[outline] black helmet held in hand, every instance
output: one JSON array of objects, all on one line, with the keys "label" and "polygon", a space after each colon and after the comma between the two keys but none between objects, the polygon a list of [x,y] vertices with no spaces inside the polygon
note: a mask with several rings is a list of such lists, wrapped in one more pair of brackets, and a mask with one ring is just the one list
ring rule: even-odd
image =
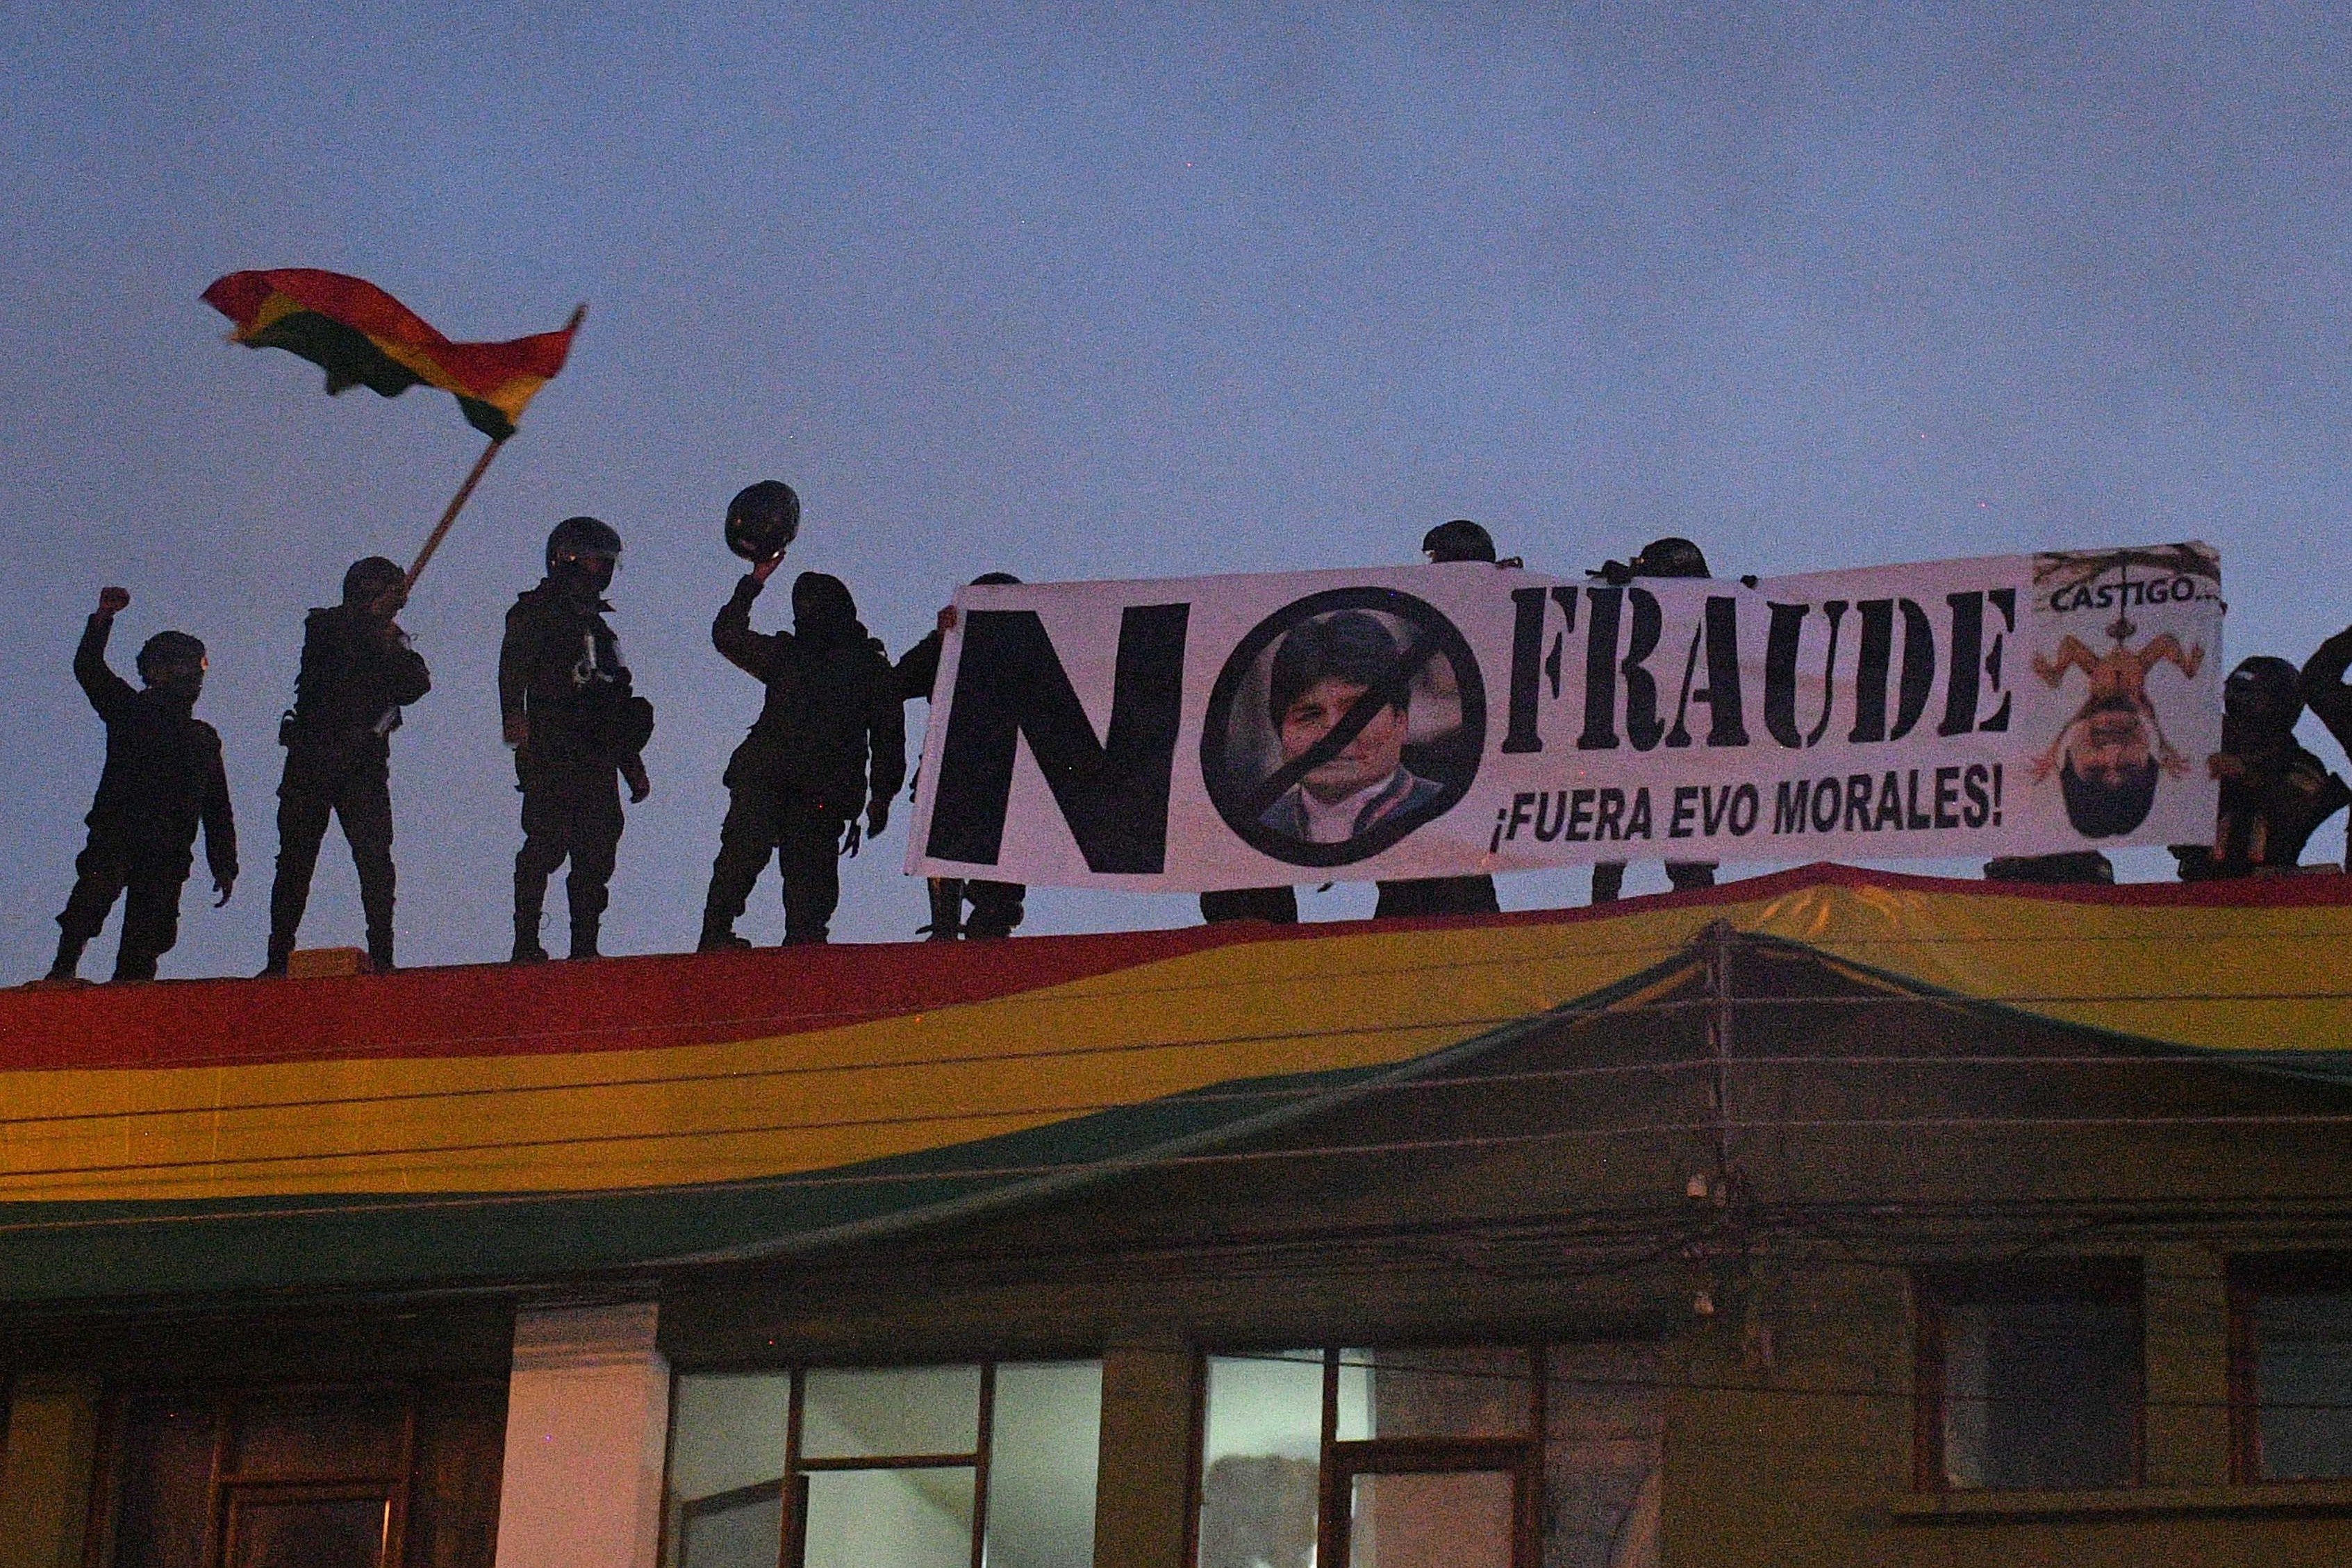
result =
[{"label": "black helmet held in hand", "polygon": [[1421,547],[1432,563],[1476,561],[1492,563],[1497,560],[1496,548],[1488,531],[1472,519],[1456,518],[1436,526],[1425,534]]},{"label": "black helmet held in hand", "polygon": [[801,522],[801,501],[793,488],[780,480],[762,480],[741,489],[728,506],[723,533],[730,551],[755,563],[780,557],[796,538]]}]

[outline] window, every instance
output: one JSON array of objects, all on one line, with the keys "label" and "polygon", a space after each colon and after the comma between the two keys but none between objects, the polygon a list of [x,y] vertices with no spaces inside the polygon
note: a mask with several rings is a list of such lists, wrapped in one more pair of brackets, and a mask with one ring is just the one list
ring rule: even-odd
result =
[{"label": "window", "polygon": [[1658,1405],[1654,1369],[1646,1348],[1599,1346],[1544,1351],[1511,1347],[1282,1352],[1207,1357],[1198,1484],[1196,1568],[1530,1568],[1538,1562],[1654,1563]]},{"label": "window", "polygon": [[2137,1265],[2101,1263],[1975,1272],[1923,1279],[1918,1292],[1916,1481],[1920,1489],[2101,1489],[2137,1484],[2140,1472],[2141,1359],[2140,1273]]},{"label": "window", "polygon": [[676,1383],[665,1560],[669,1568],[1086,1568],[1092,1559],[1101,1377],[1098,1362],[866,1369],[805,1368],[791,1373],[685,1375]]},{"label": "window", "polygon": [[184,1388],[130,1391],[111,1401],[105,1427],[105,1462],[91,1562],[121,1568],[490,1568],[503,1454],[506,1385],[488,1380],[465,1384]]},{"label": "window", "polygon": [[2336,1256],[2236,1260],[2230,1278],[2234,1479],[2242,1481],[2352,1479],[2352,1260]]}]

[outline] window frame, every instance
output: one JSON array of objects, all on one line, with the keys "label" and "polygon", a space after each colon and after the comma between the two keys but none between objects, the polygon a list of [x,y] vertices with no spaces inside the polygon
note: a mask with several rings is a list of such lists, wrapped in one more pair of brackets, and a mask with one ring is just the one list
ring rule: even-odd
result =
[{"label": "window frame", "polygon": [[[125,1485],[125,1443],[132,1406],[141,1400],[175,1397],[205,1406],[211,1424],[203,1558],[207,1563],[224,1562],[235,1504],[247,1498],[383,1496],[388,1509],[383,1561],[395,1568],[406,1561],[409,1518],[417,1489],[421,1415],[427,1400],[443,1388],[489,1383],[485,1378],[372,1377],[347,1379],[306,1377],[278,1380],[169,1378],[113,1383],[104,1391],[81,1561],[94,1568],[108,1568],[116,1559]],[[390,1468],[307,1466],[247,1468],[238,1452],[250,1408],[269,1399],[310,1393],[354,1396],[386,1396],[401,1405],[396,1447]]]},{"label": "window frame", "polygon": [[2145,1485],[2147,1452],[2147,1391],[2145,1270],[2140,1258],[2079,1258],[2032,1263],[1936,1268],[1917,1270],[1913,1274],[1914,1364],[1913,1490],[1919,1493],[1947,1494],[2047,1490],[1955,1486],[1948,1480],[1945,1438],[1947,1422],[1948,1313],[1952,1308],[2071,1299],[2120,1302],[2126,1307],[2128,1377],[2126,1385],[2128,1459],[2126,1479],[2113,1486],[2055,1489],[2063,1490],[2115,1490]]},{"label": "window frame", "polygon": [[[989,1474],[992,1446],[996,1361],[980,1360],[974,1448],[961,1452],[808,1458],[803,1455],[804,1389],[808,1372],[845,1369],[796,1364],[791,1368],[784,1469],[780,1482],[783,1498],[779,1568],[804,1568],[807,1512],[811,1495],[810,1477],[818,1474],[924,1469],[967,1469],[973,1474],[973,1511],[967,1564],[982,1563],[987,1527]],[[944,1365],[974,1364],[971,1363],[940,1363]],[[894,1366],[872,1370],[897,1371]]]},{"label": "window frame", "polygon": [[[879,1362],[834,1361],[724,1363],[674,1368],[669,1383],[661,1491],[661,1521],[656,1561],[665,1568],[676,1563],[688,1515],[765,1494],[778,1498],[782,1516],[777,1537],[777,1568],[797,1568],[803,1561],[811,1477],[824,1474],[929,1469],[971,1470],[973,1479],[972,1529],[966,1563],[982,1563],[990,1522],[990,1483],[995,1455],[998,1373],[1006,1368],[1104,1365],[1099,1352],[1055,1355]],[[916,1372],[945,1368],[969,1368],[978,1372],[973,1448],[952,1452],[810,1458],[803,1455],[805,1391],[808,1375],[849,1372]],[[776,1479],[750,1482],[708,1497],[681,1500],[675,1494],[671,1467],[676,1459],[680,1402],[688,1378],[736,1375],[786,1379],[783,1472]]]},{"label": "window frame", "polygon": [[[1353,1480],[1360,1476],[1457,1473],[1505,1473],[1512,1477],[1514,1511],[1511,1551],[1514,1568],[1534,1568],[1540,1561],[1549,1365],[1548,1344],[1501,1342],[1328,1346],[1319,1351],[1322,1380],[1318,1454],[1316,1562],[1344,1564],[1349,1545]],[[1338,1437],[1341,1367],[1364,1364],[1344,1360],[1347,1351],[1410,1354],[1414,1351],[1511,1350],[1524,1356],[1528,1376],[1526,1426],[1518,1436],[1381,1437],[1345,1440]],[[1191,1458],[1183,1559],[1186,1568],[1196,1568],[1200,1554],[1201,1513],[1204,1500],[1210,1361],[1218,1356],[1250,1356],[1250,1350],[1228,1348],[1203,1352],[1194,1358]],[[1301,1348],[1294,1344],[1255,1354],[1271,1356]]]},{"label": "window frame", "polygon": [[2296,1251],[2231,1256],[2226,1267],[2229,1451],[2230,1481],[2232,1485],[2271,1487],[2341,1486],[2347,1478],[2308,1477],[2277,1478],[2263,1475],[2261,1430],[2260,1345],[2256,1322],[2256,1306],[2264,1295],[2352,1291],[2352,1253],[2335,1251]]}]

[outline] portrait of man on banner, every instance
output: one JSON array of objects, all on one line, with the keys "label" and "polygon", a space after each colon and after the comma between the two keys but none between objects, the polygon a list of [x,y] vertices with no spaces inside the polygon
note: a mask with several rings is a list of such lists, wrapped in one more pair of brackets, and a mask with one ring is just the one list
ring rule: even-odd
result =
[{"label": "portrait of man on banner", "polygon": [[1304,600],[1270,618],[1236,650],[1212,701],[1202,744],[1204,775],[1220,811],[1237,832],[1266,854],[1301,865],[1335,865],[1360,860],[1394,844],[1459,800],[1477,768],[1483,715],[1465,699],[1464,667],[1478,681],[1458,632],[1433,609],[1407,596],[1376,591]]}]

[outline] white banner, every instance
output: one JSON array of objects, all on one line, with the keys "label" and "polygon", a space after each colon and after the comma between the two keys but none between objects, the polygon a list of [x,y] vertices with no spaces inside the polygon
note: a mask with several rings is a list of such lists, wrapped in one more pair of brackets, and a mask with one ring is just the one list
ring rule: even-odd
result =
[{"label": "white banner", "polygon": [[1485,564],[962,590],[933,695],[908,870],[1034,883],[1192,890],[1489,873],[1606,860],[1751,861],[2005,855],[2211,840],[2218,796],[2205,760],[2220,746],[2221,601],[2218,554],[2188,544],[1912,564],[1746,582],[1701,580],[1570,580]]}]

